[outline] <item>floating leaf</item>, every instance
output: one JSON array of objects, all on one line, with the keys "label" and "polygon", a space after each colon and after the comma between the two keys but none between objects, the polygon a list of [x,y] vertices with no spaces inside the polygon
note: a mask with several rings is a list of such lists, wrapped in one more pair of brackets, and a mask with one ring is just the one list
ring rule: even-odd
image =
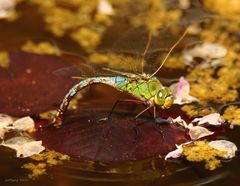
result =
[{"label": "floating leaf", "polygon": [[[34,137],[37,140],[42,140],[44,145],[51,149],[81,160],[89,160],[98,161],[106,163],[116,163],[129,160],[139,160],[165,154],[175,148],[175,144],[180,144],[187,141],[188,139],[185,135],[185,130],[175,125],[169,125],[167,122],[157,126],[153,120],[145,119],[138,119],[137,121],[126,116],[125,117],[115,118],[115,116],[110,120],[103,120],[95,119],[96,117],[103,118],[110,112],[95,111],[91,110],[92,111],[82,111],[79,115],[72,118],[65,118],[62,126],[57,129],[54,127],[49,128],[44,128],[40,131],[36,131]],[[135,129],[137,123],[140,125]]]},{"label": "floating leaf", "polygon": [[71,79],[70,76],[68,79],[54,75],[52,71],[68,66],[62,58],[60,57],[48,55],[40,55],[23,52],[14,52],[10,54],[10,62],[9,73],[0,68],[0,82],[1,86],[0,93],[1,97],[0,98],[0,113],[7,113],[14,116],[22,116],[38,114],[49,110],[54,109],[60,104],[64,96],[68,91],[78,80]]}]

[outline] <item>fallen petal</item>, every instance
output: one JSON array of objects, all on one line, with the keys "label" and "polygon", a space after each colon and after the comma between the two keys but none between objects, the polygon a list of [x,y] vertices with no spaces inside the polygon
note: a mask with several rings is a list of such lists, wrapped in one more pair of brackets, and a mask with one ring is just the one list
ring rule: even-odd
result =
[{"label": "fallen petal", "polygon": [[17,157],[23,157],[23,158],[31,156],[35,154],[39,154],[41,152],[46,148],[42,146],[42,141],[35,141],[29,138],[25,137],[15,137],[1,143],[1,145],[12,149],[16,150]]},{"label": "fallen petal", "polygon": [[191,126],[193,127],[189,127],[189,135],[192,140],[197,140],[204,137],[214,134],[214,132],[209,131],[207,128],[199,126]]},{"label": "fallen petal", "polygon": [[26,117],[24,117],[17,120],[13,123],[13,129],[22,131],[26,131],[29,130],[34,129],[34,122],[32,118],[28,116]]},{"label": "fallen petal", "polygon": [[190,86],[187,80],[183,77],[182,76],[179,80],[179,82],[171,85],[170,87],[173,92],[175,97],[174,102],[174,104],[178,104],[180,105],[193,102],[199,101],[198,99],[194,97],[189,95],[190,90]]},{"label": "fallen petal", "polygon": [[231,158],[235,157],[235,152],[236,154],[237,149],[236,145],[232,142],[225,140],[217,140],[209,142],[209,144],[211,147],[220,151],[223,151],[227,153],[225,158]]},{"label": "fallen petal", "polygon": [[198,122],[198,125],[201,125],[207,123],[211,125],[220,125],[224,123],[226,121],[221,118],[219,113],[212,113],[214,114],[210,114],[205,116],[201,118],[196,118],[191,122],[195,123],[193,122]]},{"label": "fallen petal", "polygon": [[0,0],[0,19],[2,18],[6,18],[10,16],[13,12],[16,4],[17,2],[17,0]]},{"label": "fallen petal", "polygon": [[112,6],[108,0],[99,0],[98,3],[99,3],[98,8],[98,12],[99,14],[112,15],[114,14],[114,10],[113,10]]},{"label": "fallen petal", "polygon": [[[196,65],[200,68],[207,68],[215,66],[218,66],[221,62],[221,58],[222,58],[227,54],[227,50],[222,45],[210,43],[204,43],[202,44],[197,44],[188,49],[184,51],[183,55],[183,59],[185,64],[191,66],[196,66]],[[202,61],[197,60],[195,59],[202,59]]]},{"label": "fallen petal", "polygon": [[182,156],[183,148],[183,146],[188,144],[193,142],[191,141],[187,142],[186,142],[182,144],[178,145],[176,145],[177,149],[170,152],[165,156],[165,160],[169,159],[170,158],[178,158]]},{"label": "fallen petal", "polygon": [[180,146],[176,145],[177,149],[170,152],[165,156],[165,160],[169,159],[170,158],[177,158],[181,157],[183,150],[182,145],[178,145]]},{"label": "fallen petal", "polygon": [[13,122],[13,121],[12,117],[9,116],[5,114],[0,114],[0,127],[6,127],[12,124]]},{"label": "fallen petal", "polygon": [[7,127],[10,127],[8,126],[12,125],[13,121],[13,119],[9,116],[5,114],[0,114],[0,139],[3,139],[5,134],[8,130]]},{"label": "fallen petal", "polygon": [[176,117],[178,118],[172,119],[171,117],[171,123],[177,123],[185,128],[188,128],[188,126],[186,122],[184,122],[186,121],[182,119],[181,116]]}]

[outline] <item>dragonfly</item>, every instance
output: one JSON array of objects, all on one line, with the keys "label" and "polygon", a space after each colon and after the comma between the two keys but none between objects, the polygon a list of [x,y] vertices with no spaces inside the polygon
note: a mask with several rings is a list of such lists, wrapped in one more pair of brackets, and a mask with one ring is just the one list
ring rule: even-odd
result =
[{"label": "dragonfly", "polygon": [[[110,72],[111,75],[96,76],[96,73],[92,73],[89,77],[77,77],[81,80],[73,86],[65,96],[57,112],[53,121],[53,125],[56,127],[60,127],[63,121],[64,115],[72,98],[80,91],[85,88],[93,84],[106,84],[113,87],[119,91],[128,93],[136,99],[126,99],[118,100],[113,106],[110,115],[119,102],[130,102],[138,104],[142,104],[146,107],[142,111],[135,116],[135,120],[137,118],[147,111],[153,108],[153,115],[156,120],[157,114],[157,107],[163,109],[167,109],[171,107],[173,103],[174,99],[173,93],[169,87],[162,84],[159,79],[155,76],[160,70],[172,52],[176,47],[183,39],[187,33],[187,28],[184,32],[171,47],[156,70],[152,73],[144,73],[144,62],[145,61],[141,60],[141,73],[135,73],[118,70],[111,68],[102,67],[102,70]],[[141,57],[144,58],[148,51],[151,43],[153,32],[149,31],[147,43]],[[84,65],[82,65],[77,68],[82,69],[79,71],[84,71]]]}]

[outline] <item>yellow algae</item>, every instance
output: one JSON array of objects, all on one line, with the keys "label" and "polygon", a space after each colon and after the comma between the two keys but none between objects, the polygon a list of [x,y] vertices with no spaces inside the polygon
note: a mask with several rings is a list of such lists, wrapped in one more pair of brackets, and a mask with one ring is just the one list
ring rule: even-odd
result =
[{"label": "yellow algae", "polygon": [[184,145],[183,148],[183,155],[188,161],[197,162],[204,162],[205,164],[205,168],[209,170],[213,170],[220,166],[221,164],[220,158],[224,158],[227,152],[223,151],[220,151],[215,149],[210,146],[209,147],[209,142],[205,141],[197,141],[188,145]]},{"label": "yellow algae", "polygon": [[28,177],[31,179],[35,179],[39,176],[44,175],[42,174],[46,174],[46,164],[44,163],[38,163],[36,164],[32,163],[29,163],[25,164],[21,167],[28,170],[32,172],[31,174],[28,174]]},{"label": "yellow algae", "polygon": [[[82,22],[87,22],[88,20],[88,19],[85,15],[84,19],[78,21],[78,17],[68,9],[57,7],[53,7],[55,8],[51,8],[51,10],[45,9],[43,11],[41,11],[45,13],[44,21],[45,19],[47,29],[52,32],[55,36],[59,37],[63,37],[67,31],[68,31],[74,27],[79,26],[77,25],[85,24]],[[44,12],[46,11],[48,11],[48,13]]]},{"label": "yellow algae", "polygon": [[226,120],[233,125],[240,125],[240,108],[236,106],[231,105],[227,107],[224,111],[224,113],[222,117]]},{"label": "yellow algae", "polygon": [[186,68],[186,66],[183,62],[180,56],[179,55],[177,56],[173,56],[169,57],[169,58],[165,64],[164,63],[164,67],[168,68],[177,69],[182,69]]},{"label": "yellow algae", "polygon": [[31,173],[27,174],[30,179],[35,179],[40,176],[47,173],[47,168],[52,166],[62,164],[64,160],[65,161],[69,161],[70,159],[70,157],[66,155],[64,155],[55,151],[50,151],[48,150],[39,154],[34,155],[30,157],[34,162],[27,163],[22,166],[22,168],[29,170]]},{"label": "yellow algae", "polygon": [[195,105],[189,104],[191,105],[183,105],[181,108],[181,110],[185,112],[188,116],[192,118],[200,116],[204,116],[212,113],[216,113],[216,110],[213,108],[208,106],[200,105]]},{"label": "yellow algae", "polygon": [[131,19],[131,23],[135,26],[140,26],[144,25],[145,26],[151,30],[157,30],[164,27],[167,24],[172,21],[176,21],[179,20],[182,14],[181,10],[168,10],[165,4],[161,1],[151,0],[147,0],[149,1],[144,1],[142,2],[142,6],[145,6],[145,11],[141,12],[140,13],[139,15],[134,17]]},{"label": "yellow algae", "polygon": [[234,34],[231,33],[237,32],[239,29],[240,23],[236,23],[235,21],[232,21],[220,19],[214,19],[212,20],[207,20],[203,23],[203,27],[201,32],[200,33],[200,37],[203,42],[216,43],[220,44],[226,47],[228,51],[235,50],[237,46],[238,49],[239,48],[239,44],[238,39]]},{"label": "yellow algae", "polygon": [[[142,63],[142,61],[131,56],[125,55],[116,54],[112,53],[104,54],[98,53],[94,53],[89,56],[90,62],[96,64],[109,65],[107,66],[111,68],[124,69],[122,70],[126,71],[130,70],[132,72],[138,72],[142,70],[138,68],[142,67],[140,66],[142,65],[138,65]],[[144,66],[146,64],[144,60],[143,63]]]},{"label": "yellow algae", "polygon": [[238,21],[239,21],[240,9],[240,1],[238,0],[207,0],[203,0],[203,3],[205,7],[209,10],[222,16],[226,18],[232,19]]},{"label": "yellow algae", "polygon": [[225,103],[229,101],[233,101],[237,99],[238,97],[238,91],[229,89],[229,82],[227,82],[220,80],[207,80],[205,81],[200,81],[196,83],[192,83],[191,85],[191,89],[190,94],[195,97],[196,97],[202,101],[203,102],[210,102],[221,103]]},{"label": "yellow algae", "polygon": [[56,113],[56,110],[52,110],[42,113],[40,113],[39,116],[43,119],[50,119],[50,120],[54,118]]},{"label": "yellow algae", "polygon": [[98,23],[103,24],[107,26],[111,26],[113,23],[112,19],[108,16],[110,15],[104,14],[96,14],[94,20]]},{"label": "yellow algae", "polygon": [[44,41],[38,43],[34,43],[34,42],[30,40],[28,41],[24,44],[21,46],[21,50],[26,52],[30,52],[38,54],[47,54],[60,55],[60,53],[59,49],[55,46],[53,46],[50,42]]},{"label": "yellow algae", "polygon": [[240,88],[240,67],[239,63],[240,61],[238,61],[238,63],[231,65],[233,66],[227,67],[222,67],[217,73],[218,77],[219,75],[219,80],[223,82],[223,81],[228,82],[230,87],[234,89],[236,89]]},{"label": "yellow algae", "polygon": [[99,5],[99,1],[95,0],[90,0],[86,3],[85,1],[81,0],[68,1],[66,0],[52,0],[48,3],[38,0],[32,0],[29,2],[39,6],[39,9],[44,18],[45,26],[48,30],[56,36],[59,37],[67,36],[78,43],[85,51],[89,52],[96,48],[99,44],[102,36],[105,32],[106,28],[112,25],[112,20],[113,14],[104,14],[104,12],[98,12]]},{"label": "yellow algae", "polygon": [[[232,89],[232,83],[235,83],[230,81],[226,81],[225,78],[220,77],[222,76],[215,77],[214,70],[215,69],[200,69],[202,70],[197,69],[193,69],[189,74],[188,72],[187,79],[189,80],[190,84],[190,93],[191,95],[196,97],[202,101],[203,103],[210,102],[221,103],[225,103],[229,101],[233,101],[237,99],[238,97],[238,91],[234,89]],[[231,71],[228,72],[231,73]]]},{"label": "yellow algae", "polygon": [[79,45],[86,49],[87,51],[91,51],[92,50],[100,43],[101,39],[101,34],[91,29],[82,27],[84,28],[79,28],[79,29],[73,32],[72,32],[70,37],[75,41],[79,43]]},{"label": "yellow algae", "polygon": [[9,53],[6,51],[0,51],[0,68],[5,68],[5,69],[9,67],[10,60],[9,57]]}]

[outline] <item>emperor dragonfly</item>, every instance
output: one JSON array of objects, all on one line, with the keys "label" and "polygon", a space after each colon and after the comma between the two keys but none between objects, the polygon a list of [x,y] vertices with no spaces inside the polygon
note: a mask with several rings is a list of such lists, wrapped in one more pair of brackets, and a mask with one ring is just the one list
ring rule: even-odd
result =
[{"label": "emperor dragonfly", "polygon": [[[63,116],[68,107],[69,104],[73,97],[81,90],[89,85],[96,84],[100,83],[109,85],[115,88],[120,91],[128,93],[137,99],[135,100],[121,100],[130,102],[129,101],[137,103],[141,103],[147,106],[145,109],[135,116],[136,119],[142,114],[148,110],[154,107],[154,118],[156,118],[156,107],[159,107],[163,109],[167,109],[170,108],[174,100],[174,96],[170,88],[162,85],[162,83],[155,76],[162,67],[175,47],[178,45],[187,33],[187,29],[179,39],[175,43],[170,49],[160,65],[152,74],[148,74],[143,72],[143,60],[142,63],[142,73],[137,74],[110,69],[106,68],[105,70],[119,74],[120,75],[114,76],[106,76],[94,77],[94,76],[86,78],[82,80],[71,88],[64,98],[58,110],[53,122],[54,126],[58,127],[62,124]],[[149,32],[148,41],[146,47],[143,53],[143,57],[145,56],[149,48],[151,42],[152,36],[152,31]],[[117,102],[116,102],[112,109],[112,110],[116,107]]]}]

